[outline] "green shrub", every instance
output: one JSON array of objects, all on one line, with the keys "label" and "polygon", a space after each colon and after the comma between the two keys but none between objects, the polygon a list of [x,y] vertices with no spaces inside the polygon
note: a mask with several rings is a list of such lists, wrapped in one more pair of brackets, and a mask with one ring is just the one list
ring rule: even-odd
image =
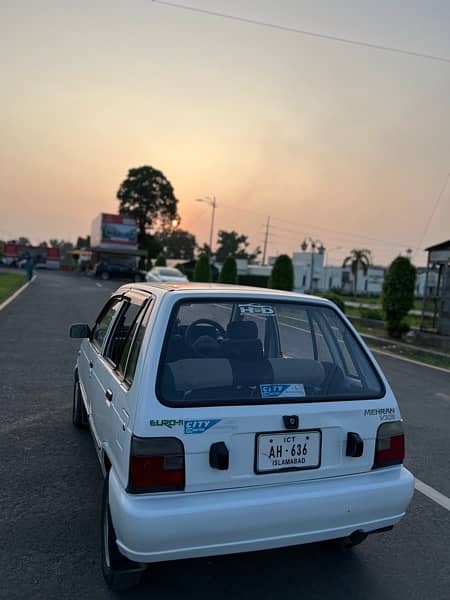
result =
[{"label": "green shrub", "polygon": [[412,308],[414,304],[414,294],[416,274],[416,270],[407,257],[398,256],[391,264],[386,274],[384,279],[382,300],[383,312],[385,317],[387,333],[394,338],[399,338],[409,330],[409,324],[405,319]]},{"label": "green shrub", "polygon": [[383,315],[382,311],[378,309],[361,307],[359,309],[359,313],[362,318],[376,320],[383,320]]},{"label": "green shrub", "polygon": [[152,269],[153,265],[151,258],[148,258],[146,262],[145,268],[148,272],[149,271]]},{"label": "green shrub", "polygon": [[197,261],[194,272],[194,282],[211,282],[211,270],[209,261],[209,257],[205,254],[201,254]]},{"label": "green shrub", "polygon": [[237,266],[235,258],[231,256],[228,256],[223,263],[219,278],[220,283],[233,284],[237,284]]},{"label": "green shrub", "polygon": [[327,299],[331,301],[338,306],[338,307],[343,313],[347,312],[345,310],[345,304],[342,298],[338,295],[332,292],[318,292],[313,295]]},{"label": "green shrub", "polygon": [[161,253],[157,256],[155,263],[155,266],[167,266],[166,259],[165,255]]},{"label": "green shrub", "polygon": [[294,272],[291,258],[287,255],[280,255],[276,260],[269,278],[269,287],[271,288],[288,291],[292,291],[294,287]]}]

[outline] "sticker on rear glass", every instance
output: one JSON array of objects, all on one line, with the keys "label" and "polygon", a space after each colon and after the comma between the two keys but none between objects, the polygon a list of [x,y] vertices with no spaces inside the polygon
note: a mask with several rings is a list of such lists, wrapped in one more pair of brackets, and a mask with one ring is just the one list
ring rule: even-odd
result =
[{"label": "sticker on rear glass", "polygon": [[245,314],[255,315],[274,316],[275,314],[273,307],[265,305],[253,304],[239,304],[240,315],[247,315]]},{"label": "sticker on rear glass", "polygon": [[304,384],[260,384],[261,398],[279,398],[300,397],[304,397],[305,393]]}]

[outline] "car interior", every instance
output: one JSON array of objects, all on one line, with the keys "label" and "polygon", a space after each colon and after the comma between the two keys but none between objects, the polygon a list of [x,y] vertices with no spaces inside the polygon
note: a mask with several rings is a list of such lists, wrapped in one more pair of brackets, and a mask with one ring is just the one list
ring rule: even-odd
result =
[{"label": "car interior", "polygon": [[[254,321],[244,320],[230,321],[225,329],[218,323],[210,319],[199,319],[185,327],[176,321],[167,339],[161,375],[161,395],[170,402],[202,401],[209,398],[215,400],[245,398],[261,398],[261,384],[301,384],[304,388],[306,396],[323,396],[344,394],[356,389],[361,390],[361,384],[346,377],[341,367],[333,362],[283,356],[282,352],[266,351],[263,342],[258,335],[258,327]],[[271,348],[276,348],[276,344],[271,344]]]}]

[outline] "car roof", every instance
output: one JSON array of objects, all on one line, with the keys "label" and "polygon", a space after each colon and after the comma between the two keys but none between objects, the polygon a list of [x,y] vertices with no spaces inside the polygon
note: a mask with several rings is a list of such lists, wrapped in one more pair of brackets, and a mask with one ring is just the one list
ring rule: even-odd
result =
[{"label": "car roof", "polygon": [[180,296],[191,297],[199,297],[207,295],[252,297],[293,300],[302,300],[319,304],[333,304],[328,300],[320,297],[299,293],[273,289],[231,284],[209,283],[191,282],[190,281],[177,283],[171,282],[164,283],[156,282],[140,282],[127,284],[122,287],[131,290],[137,290],[151,292],[156,290],[161,294],[178,292]]}]

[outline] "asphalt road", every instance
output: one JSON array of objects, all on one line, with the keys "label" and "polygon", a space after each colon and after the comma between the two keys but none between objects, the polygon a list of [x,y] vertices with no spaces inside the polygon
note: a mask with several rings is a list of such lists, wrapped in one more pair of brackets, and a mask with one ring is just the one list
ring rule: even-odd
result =
[{"label": "asphalt road", "polygon": [[[78,343],[68,338],[68,324],[78,321],[91,322],[116,284],[106,284],[62,273],[40,272],[35,282],[0,313],[0,599],[102,599],[119,597],[166,599],[272,599],[285,598],[320,599],[447,600],[450,596],[450,513],[417,491],[406,518],[391,533],[373,536],[349,553],[318,544],[303,547],[208,559],[190,560],[151,566],[140,588],[119,596],[106,590],[100,570],[100,506],[102,478],[89,432],[77,432],[71,425],[72,371]],[[379,360],[396,392],[406,424],[408,439],[407,465],[417,477],[446,495],[450,495],[449,467],[450,445],[450,374],[380,356]]]}]

